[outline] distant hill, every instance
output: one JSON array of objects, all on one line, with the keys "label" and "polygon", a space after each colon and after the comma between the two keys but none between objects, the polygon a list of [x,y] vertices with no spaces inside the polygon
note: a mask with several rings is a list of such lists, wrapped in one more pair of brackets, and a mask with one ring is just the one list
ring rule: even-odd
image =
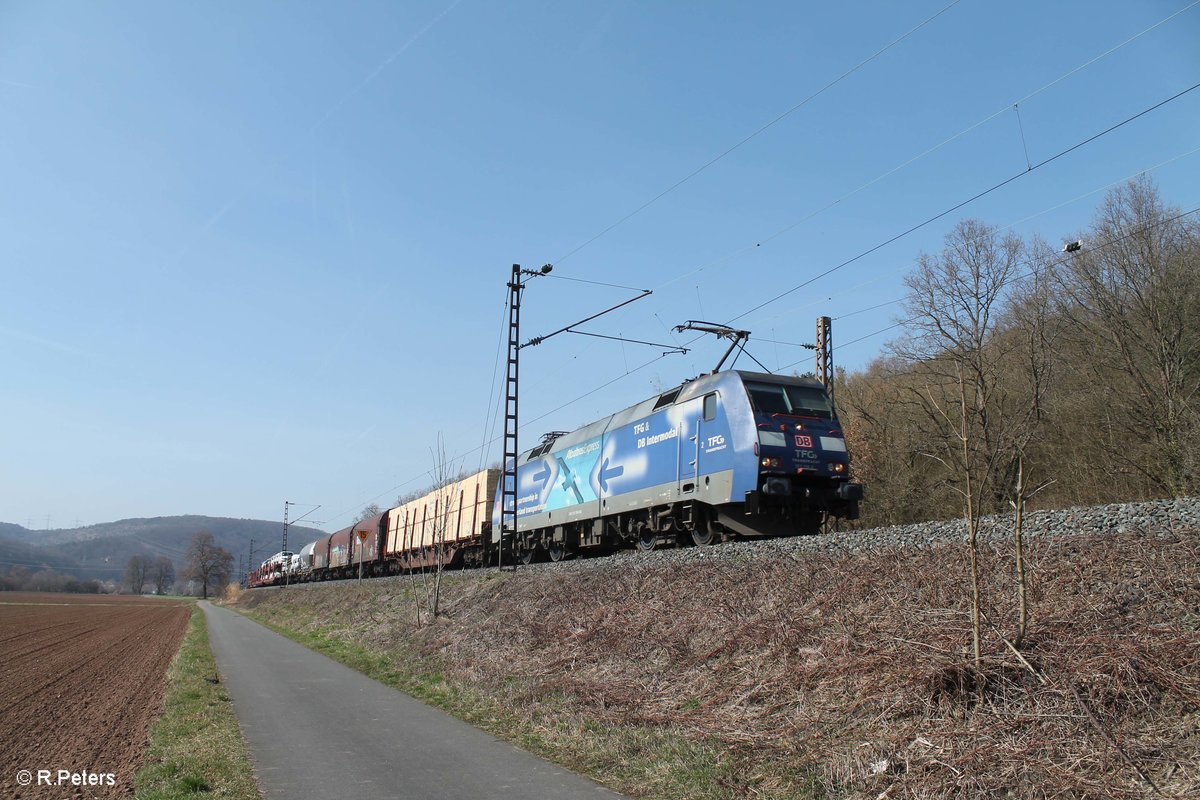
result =
[{"label": "distant hill", "polygon": [[0,526],[0,573],[5,573],[12,567],[24,567],[34,572],[47,569],[75,576],[79,567],[76,559],[59,550],[49,550],[35,546],[9,536],[9,531],[4,529],[14,526]]},{"label": "distant hill", "polygon": [[[24,566],[32,570],[48,568],[77,577],[119,581],[129,558],[135,555],[168,556],[175,564],[177,573],[182,571],[188,547],[194,534],[204,531],[212,534],[216,543],[233,554],[237,563],[244,563],[252,540],[254,550],[251,560],[255,565],[281,549],[283,529],[282,522],[187,515],[170,517],[137,518],[70,529],[39,531],[8,523],[0,523],[0,572],[16,566]],[[289,549],[295,550],[325,534],[317,529],[299,526],[289,526]]]},{"label": "distant hill", "polygon": [[9,523],[0,522],[0,539],[27,543],[25,536],[31,532],[27,529],[21,526]]}]

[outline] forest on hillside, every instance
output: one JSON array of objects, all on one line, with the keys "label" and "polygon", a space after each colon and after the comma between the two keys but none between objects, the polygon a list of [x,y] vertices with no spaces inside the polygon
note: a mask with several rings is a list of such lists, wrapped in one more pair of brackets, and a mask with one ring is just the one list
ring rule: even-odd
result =
[{"label": "forest on hillside", "polygon": [[946,235],[941,252],[921,254],[908,277],[899,335],[864,370],[838,374],[835,392],[858,479],[868,486],[861,527],[1010,511],[1021,498],[1043,508],[1194,495],[1200,482],[1200,228],[1193,213],[1168,206],[1151,180],[1142,177],[1109,191],[1088,229],[1066,237],[1067,245],[1052,245],[1039,237],[1027,240],[977,220],[962,220]]}]

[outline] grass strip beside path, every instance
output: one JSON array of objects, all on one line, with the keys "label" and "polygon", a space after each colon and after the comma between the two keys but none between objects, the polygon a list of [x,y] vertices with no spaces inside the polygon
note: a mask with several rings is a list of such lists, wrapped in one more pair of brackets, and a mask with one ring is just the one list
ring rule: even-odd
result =
[{"label": "grass strip beside path", "polygon": [[[669,727],[633,724],[618,725],[591,719],[557,706],[553,697],[543,697],[536,712],[514,706],[514,700],[524,694],[515,684],[509,697],[450,679],[436,657],[420,656],[396,646],[383,653],[355,641],[348,630],[319,623],[309,614],[271,609],[278,613],[233,608],[262,625],[310,649],[323,654],[371,678],[440,709],[496,737],[626,795],[647,800],[734,800],[745,796],[744,779],[729,757],[728,749],[717,742],[691,740]],[[776,773],[787,776],[787,791],[760,791],[761,798],[816,799],[825,796],[803,764],[775,763]]]},{"label": "grass strip beside path", "polygon": [[173,800],[177,798],[193,798],[199,795],[237,800],[261,800],[246,748],[228,693],[223,684],[210,682],[218,673],[209,643],[205,616],[198,606],[194,606],[188,629],[168,674],[168,685],[163,701],[163,713],[150,730],[150,746],[146,763],[134,778],[135,796],[138,800]]}]

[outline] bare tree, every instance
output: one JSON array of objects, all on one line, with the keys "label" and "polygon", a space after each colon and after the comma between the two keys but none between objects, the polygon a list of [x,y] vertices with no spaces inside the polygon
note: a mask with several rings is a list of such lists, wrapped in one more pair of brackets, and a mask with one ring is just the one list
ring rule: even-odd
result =
[{"label": "bare tree", "polygon": [[1019,649],[1028,631],[1029,613],[1028,590],[1023,535],[1023,525],[1028,501],[1055,481],[1032,482],[1028,458],[1031,445],[1040,439],[1046,417],[1045,403],[1048,390],[1053,383],[1057,365],[1054,353],[1062,336],[1063,322],[1056,316],[1053,286],[1053,271],[1057,257],[1038,240],[1033,248],[1042,254],[1042,261],[1027,275],[1016,281],[1008,300],[1004,335],[1015,341],[1011,362],[1002,377],[1013,399],[1010,423],[1005,431],[1010,455],[1009,503],[1014,511],[1013,528],[1018,611],[1017,630],[1012,643]]},{"label": "bare tree", "polygon": [[124,580],[129,589],[131,594],[142,594],[150,572],[150,560],[148,556],[134,555],[129,560],[124,575]]},{"label": "bare tree", "polygon": [[222,586],[232,573],[234,558],[228,551],[216,545],[212,535],[206,532],[201,532],[193,535],[186,557],[185,578],[201,583],[202,589],[202,598],[207,599],[209,588]]},{"label": "bare tree", "polygon": [[1112,455],[1126,461],[1129,442],[1146,441],[1157,458],[1143,470],[1146,479],[1171,496],[1187,495],[1200,487],[1200,335],[1200,228],[1163,204],[1153,183],[1144,177],[1112,190],[1104,201],[1083,247],[1060,269],[1058,288],[1069,300],[1066,312],[1093,355],[1088,364],[1096,380],[1105,388],[1113,422],[1125,434],[1112,438]]},{"label": "bare tree", "polygon": [[849,448],[854,455],[853,469],[856,477],[869,487],[870,499],[862,525],[866,527],[912,523],[957,512],[958,498],[947,499],[944,468],[920,454],[933,450],[922,403],[913,398],[923,379],[910,365],[894,358],[879,358],[864,371],[850,375],[838,389],[839,413]]},{"label": "bare tree", "polygon": [[963,220],[946,237],[944,250],[937,256],[921,254],[916,272],[905,278],[908,291],[906,302],[911,336],[899,350],[918,366],[925,379],[917,394],[930,423],[942,433],[926,456],[943,464],[951,475],[952,486],[962,499],[970,554],[973,658],[978,666],[981,658],[981,607],[978,554],[978,527],[986,496],[1004,456],[1004,411],[997,406],[1002,390],[998,366],[1005,354],[996,339],[1004,288],[1015,277],[1024,248],[1020,239],[1011,234],[1002,238],[995,229],[975,220]]},{"label": "bare tree", "polygon": [[363,508],[354,521],[355,523],[369,519],[381,513],[381,510],[378,504],[372,503]]},{"label": "bare tree", "polygon": [[155,590],[157,594],[163,594],[166,590],[175,580],[175,569],[173,561],[168,556],[158,556],[152,565],[151,572],[155,586]]},{"label": "bare tree", "polygon": [[461,471],[456,469],[447,457],[443,437],[439,431],[435,447],[430,453],[434,464],[433,473],[434,483],[438,490],[437,505],[441,508],[435,522],[434,534],[436,550],[436,564],[433,591],[430,605],[432,616],[436,619],[439,613],[441,584],[444,570],[446,538],[451,517],[452,499],[452,488],[454,481],[462,477]]},{"label": "bare tree", "polygon": [[[451,525],[461,524],[456,515],[453,490],[457,481],[466,477],[446,455],[443,436],[439,433],[434,447],[430,452],[433,467],[430,474],[433,480],[432,507],[427,508],[431,522],[431,534],[435,555],[435,564],[431,576],[428,570],[422,570],[421,577],[426,603],[432,620],[436,620],[440,612],[440,595],[445,567],[446,544]],[[417,622],[421,625],[421,609],[418,603]]]}]

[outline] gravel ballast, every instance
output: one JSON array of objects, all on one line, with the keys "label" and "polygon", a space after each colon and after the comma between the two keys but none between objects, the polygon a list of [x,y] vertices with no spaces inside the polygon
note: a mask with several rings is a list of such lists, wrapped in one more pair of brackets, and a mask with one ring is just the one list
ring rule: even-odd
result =
[{"label": "gravel ballast", "polygon": [[[624,564],[660,564],[673,561],[684,562],[752,559],[784,555],[798,557],[806,553],[857,553],[899,548],[923,547],[966,541],[965,522],[960,518],[853,531],[831,531],[820,535],[732,542],[706,547],[672,547],[650,552],[624,551],[608,557],[584,558],[560,564],[531,565],[520,569],[589,569],[611,567],[617,560]],[[1200,530],[1200,496],[1174,499],[1039,511],[1025,514],[1023,537],[1098,535],[1143,532],[1158,534],[1171,531]],[[1014,515],[985,516],[980,523],[979,537],[980,543],[997,543],[1012,540]]]}]

